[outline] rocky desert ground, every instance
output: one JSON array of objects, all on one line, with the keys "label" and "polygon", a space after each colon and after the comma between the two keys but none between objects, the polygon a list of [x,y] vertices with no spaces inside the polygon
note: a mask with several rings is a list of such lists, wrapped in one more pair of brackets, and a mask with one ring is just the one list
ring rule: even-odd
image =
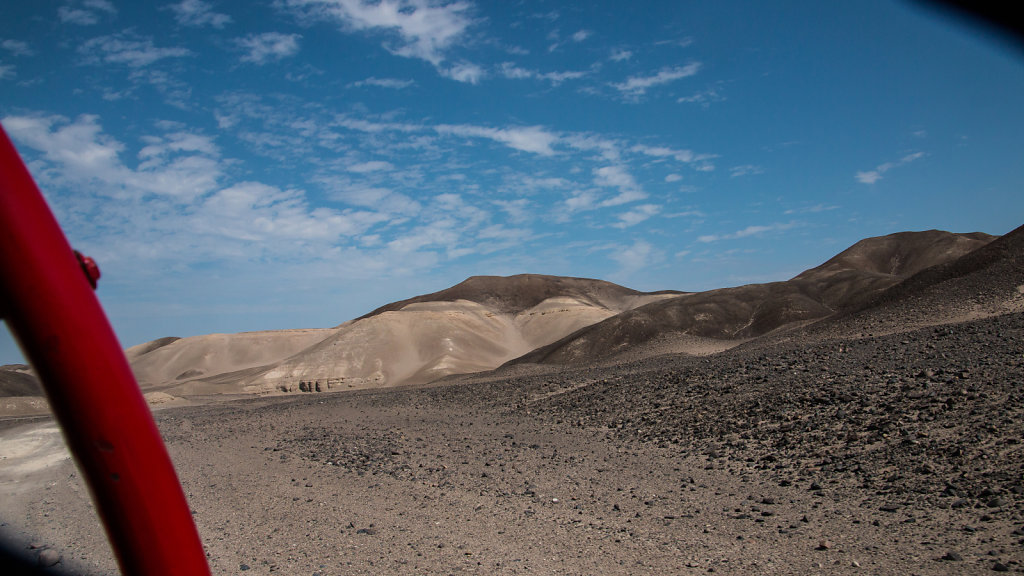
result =
[{"label": "rocky desert ground", "polygon": [[[558,337],[492,370],[353,390],[259,394],[209,394],[215,381],[154,411],[189,499],[216,574],[830,574],[980,574],[1024,571],[1024,231],[1000,237],[919,233],[860,244],[792,281],[696,294],[664,293],[634,306],[619,298],[620,308]],[[0,422],[0,535],[10,546],[65,573],[111,574],[117,571],[85,488],[49,417],[24,416]],[[447,297],[485,307],[514,327],[516,315],[565,294],[538,291],[524,301],[502,295],[500,280]],[[576,284],[571,298],[582,307],[592,286]],[[399,303],[376,316],[447,300]]]}]

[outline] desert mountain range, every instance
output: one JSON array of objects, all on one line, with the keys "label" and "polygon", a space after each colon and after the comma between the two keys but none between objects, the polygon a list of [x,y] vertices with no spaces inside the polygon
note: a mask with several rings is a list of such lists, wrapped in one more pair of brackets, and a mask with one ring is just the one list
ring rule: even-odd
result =
[{"label": "desert mountain range", "polygon": [[[834,319],[926,291],[929,286],[997,265],[1019,272],[1019,264],[1007,259],[1024,234],[1019,228],[1002,238],[982,233],[904,232],[862,240],[821,265],[785,281],[690,293],[674,291],[640,292],[604,281],[526,274],[507,277],[477,276],[442,291],[392,303],[333,328],[282,330],[160,339],[129,348],[126,353],[144,393],[154,402],[207,394],[277,394],[332,391],[422,384],[448,376],[528,364],[593,364],[672,353],[697,354],[715,353],[754,339],[786,333],[825,319]],[[8,413],[28,413],[39,410],[39,389],[26,366],[8,366],[0,370],[0,390]]]}]

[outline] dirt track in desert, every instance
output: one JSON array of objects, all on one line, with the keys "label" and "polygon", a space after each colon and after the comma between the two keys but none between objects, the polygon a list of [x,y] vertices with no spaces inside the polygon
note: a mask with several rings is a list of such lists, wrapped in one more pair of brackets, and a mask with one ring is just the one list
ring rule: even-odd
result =
[{"label": "dirt track in desert", "polygon": [[[1024,572],[1024,314],[1012,314],[888,335],[765,342],[704,357],[668,356],[601,368],[539,372],[540,367],[518,367],[499,376],[469,378],[427,388],[348,392],[259,399],[164,410],[156,413],[193,508],[215,574],[602,574],[771,573],[930,574]],[[64,567],[98,575],[117,572],[80,480],[69,460],[3,476],[5,537],[59,552]],[[45,420],[4,425],[5,440],[31,430],[53,426]]]}]

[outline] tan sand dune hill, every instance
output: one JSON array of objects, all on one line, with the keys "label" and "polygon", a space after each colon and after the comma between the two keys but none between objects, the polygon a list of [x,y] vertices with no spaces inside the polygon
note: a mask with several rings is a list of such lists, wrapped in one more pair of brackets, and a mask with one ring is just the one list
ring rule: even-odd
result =
[{"label": "tan sand dune hill", "polygon": [[[257,392],[321,391],[424,383],[449,375],[490,370],[509,360],[631,307],[670,297],[666,294],[644,294],[617,287],[622,293],[612,297],[606,283],[591,282],[606,292],[603,298],[579,290],[576,282],[571,296],[554,296],[537,301],[514,290],[521,277],[513,277],[506,287],[501,286],[503,279],[489,278],[487,297],[479,298],[481,292],[466,295],[476,296],[486,304],[464,299],[451,301],[427,300],[423,297],[405,301],[401,307],[390,306],[337,328],[336,334],[248,380],[245,391]],[[568,279],[536,277],[529,280],[543,295],[552,285]],[[516,306],[534,303],[532,307],[516,311]]]},{"label": "tan sand dune hill", "polygon": [[126,353],[141,387],[146,389],[177,384],[194,379],[274,364],[324,339],[334,332],[330,329],[297,329],[251,332],[232,334],[215,334],[176,339],[163,339],[129,348]]}]

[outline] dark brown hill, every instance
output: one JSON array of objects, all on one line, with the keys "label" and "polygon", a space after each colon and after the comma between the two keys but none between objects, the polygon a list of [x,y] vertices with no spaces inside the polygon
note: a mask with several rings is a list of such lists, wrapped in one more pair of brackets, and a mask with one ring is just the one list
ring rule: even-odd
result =
[{"label": "dark brown hill", "polygon": [[444,290],[385,305],[361,317],[368,318],[385,312],[400,310],[410,304],[425,302],[450,302],[465,300],[483,305],[503,313],[518,313],[533,307],[550,298],[557,297],[569,297],[600,307],[617,308],[623,299],[642,295],[682,293],[673,291],[664,291],[645,293],[600,280],[532,274],[521,274],[506,277],[498,276],[473,276],[454,286]]},{"label": "dark brown hill", "polygon": [[974,250],[955,260],[937,264],[922,270],[881,294],[872,303],[876,305],[899,300],[917,294],[937,285],[948,283],[948,288],[957,292],[949,295],[950,299],[968,297],[983,297],[987,294],[997,296],[1016,293],[1024,280],[1024,225],[1000,237],[996,238],[979,249]]},{"label": "dark brown hill", "polygon": [[876,297],[878,292],[933,266],[951,262],[991,242],[998,237],[979,232],[958,234],[935,230],[919,232],[904,232],[861,240],[821,265],[801,273],[792,280],[808,280],[819,287],[821,302],[835,310],[856,308]]},{"label": "dark brown hill", "polygon": [[785,326],[811,321],[862,307],[883,292],[914,274],[934,266],[954,261],[987,244],[996,237],[981,233],[959,234],[932,230],[924,232],[906,232],[862,240],[820,266],[809,270],[788,281],[744,286],[683,295],[628,311],[586,328],[510,362],[564,364],[583,363],[610,356],[668,335],[738,340],[761,336]]},{"label": "dark brown hill", "polygon": [[883,333],[908,329],[913,327],[962,321],[1007,313],[1024,311],[1024,225],[955,260],[938,264],[920,271],[896,285],[878,293],[855,308],[808,328],[806,337],[819,339],[824,332],[834,337],[863,332]]},{"label": "dark brown hill", "polygon": [[30,367],[23,364],[13,364],[9,365],[0,366],[0,397],[21,396],[40,396],[43,394],[41,386],[38,380],[30,371]]}]

